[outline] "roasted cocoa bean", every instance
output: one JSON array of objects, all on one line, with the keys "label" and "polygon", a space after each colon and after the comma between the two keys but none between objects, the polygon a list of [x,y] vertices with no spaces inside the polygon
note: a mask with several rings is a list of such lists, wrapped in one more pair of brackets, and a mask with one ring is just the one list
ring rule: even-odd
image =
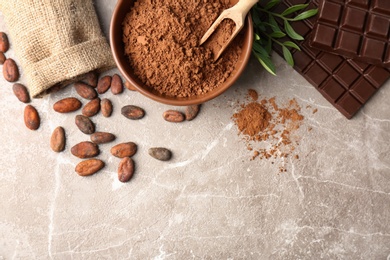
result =
[{"label": "roasted cocoa bean", "polygon": [[137,151],[137,146],[135,143],[131,142],[126,142],[128,143],[122,143],[118,144],[113,147],[112,147],[110,151],[112,155],[119,158],[130,157],[134,155]]},{"label": "roasted cocoa bean", "polygon": [[137,91],[137,90],[130,82],[126,81],[125,82],[124,84],[127,89],[131,91]]},{"label": "roasted cocoa bean", "polygon": [[165,148],[161,147],[156,147],[154,148],[150,148],[148,151],[149,155],[158,160],[165,161],[166,161],[170,160],[172,156],[172,152],[169,150]]},{"label": "roasted cocoa bean", "polygon": [[86,74],[84,79],[82,81],[89,85],[90,86],[95,88],[97,87],[98,79],[98,73],[96,71],[92,71]]},{"label": "roasted cocoa bean", "polygon": [[40,124],[40,118],[38,113],[36,109],[31,105],[27,105],[25,108],[24,113],[24,120],[26,127],[32,130],[36,130],[39,128]]},{"label": "roasted cocoa bean", "polygon": [[60,127],[55,128],[51,136],[50,142],[50,146],[53,151],[56,152],[62,152],[65,148],[66,139],[65,136],[65,132],[64,128]]},{"label": "roasted cocoa bean", "polygon": [[0,65],[3,65],[6,60],[6,57],[4,53],[2,52],[0,52]]},{"label": "roasted cocoa bean", "polygon": [[30,98],[29,93],[26,87],[23,85],[19,83],[15,83],[13,86],[13,90],[14,94],[18,99],[20,101],[24,103],[29,103],[31,99]]},{"label": "roasted cocoa bean", "polygon": [[61,85],[61,84],[57,84],[49,88],[46,92],[47,94],[51,94],[59,92],[64,86]]},{"label": "roasted cocoa bean", "polygon": [[175,110],[168,110],[163,113],[163,117],[166,121],[171,122],[176,122],[174,123],[183,122],[185,119],[185,115],[179,111]]},{"label": "roasted cocoa bean", "polygon": [[77,93],[82,97],[89,100],[95,99],[97,97],[97,93],[95,89],[87,84],[82,82],[77,82],[74,84],[74,88],[75,88]]},{"label": "roasted cocoa bean", "polygon": [[121,78],[118,74],[114,74],[112,77],[111,86],[111,90],[112,94],[116,95],[122,93],[123,91],[123,83]]},{"label": "roasted cocoa bean", "polygon": [[79,129],[82,132],[89,135],[94,133],[95,131],[95,126],[93,122],[87,117],[82,115],[77,115],[75,118],[75,123],[76,125]]},{"label": "roasted cocoa bean", "polygon": [[3,52],[4,53],[8,51],[9,47],[9,41],[7,36],[8,35],[3,32],[0,32],[0,52]]},{"label": "roasted cocoa bean", "polygon": [[115,140],[116,139],[115,135],[111,134],[112,133],[102,132],[94,132],[90,137],[92,142],[93,142],[97,144],[101,144],[111,142]]},{"label": "roasted cocoa bean", "polygon": [[100,98],[96,98],[92,100],[85,105],[82,110],[82,114],[87,117],[91,117],[97,114],[100,110],[100,102],[101,102]]},{"label": "roasted cocoa bean", "polygon": [[18,80],[19,78],[19,70],[14,60],[9,58],[7,59],[6,59],[3,65],[3,73],[4,79],[10,82],[14,82]]},{"label": "roasted cocoa bean", "polygon": [[105,165],[106,164],[102,161],[98,159],[89,159],[84,161],[83,161],[78,164],[77,165],[75,169],[76,172],[81,176],[88,176],[93,174],[97,172],[102,169]]},{"label": "roasted cocoa bean", "polygon": [[71,97],[69,98],[65,98],[56,102],[53,106],[53,109],[57,112],[62,113],[66,113],[73,112],[79,109],[82,105],[82,104],[77,98]]},{"label": "roasted cocoa bean", "polygon": [[129,119],[135,120],[143,118],[145,114],[145,111],[141,108],[137,106],[132,105],[129,105],[122,107],[121,112],[122,115]]},{"label": "roasted cocoa bean", "polygon": [[96,156],[99,155],[100,152],[97,144],[87,141],[83,141],[85,142],[81,142],[75,145],[71,148],[71,153],[75,156],[79,158],[91,158]]},{"label": "roasted cocoa bean", "polygon": [[106,98],[105,98],[101,100],[101,111],[103,116],[106,117],[110,117],[112,113],[113,109],[113,108],[112,104],[110,100]]},{"label": "roasted cocoa bean", "polygon": [[118,169],[118,178],[120,182],[127,182],[130,180],[134,173],[134,161],[129,157],[124,157],[119,164]]},{"label": "roasted cocoa bean", "polygon": [[111,85],[112,77],[110,76],[105,76],[101,78],[100,78],[97,85],[97,91],[99,94],[103,94],[104,93],[109,89]]},{"label": "roasted cocoa bean", "polygon": [[201,105],[190,105],[192,106],[187,106],[185,112],[185,117],[187,121],[190,121],[194,119],[198,114],[200,110]]}]

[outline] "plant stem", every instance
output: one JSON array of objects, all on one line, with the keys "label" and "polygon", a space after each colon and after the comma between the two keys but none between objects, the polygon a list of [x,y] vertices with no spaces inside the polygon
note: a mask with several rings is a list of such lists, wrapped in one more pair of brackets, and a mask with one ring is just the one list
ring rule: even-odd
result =
[{"label": "plant stem", "polygon": [[265,9],[258,7],[254,7],[258,10],[274,16],[275,16],[284,20],[290,21],[294,21],[294,18],[287,18],[277,13],[271,12]]},{"label": "plant stem", "polygon": [[284,46],[283,43],[282,43],[269,35],[268,33],[261,31],[260,30],[260,34],[262,34],[270,39],[274,42],[280,45],[280,46]]}]

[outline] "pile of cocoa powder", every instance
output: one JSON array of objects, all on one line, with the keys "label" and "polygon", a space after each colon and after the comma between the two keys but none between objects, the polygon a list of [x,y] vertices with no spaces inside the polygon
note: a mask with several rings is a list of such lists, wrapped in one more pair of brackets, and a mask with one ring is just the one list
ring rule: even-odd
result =
[{"label": "pile of cocoa powder", "polygon": [[217,30],[207,42],[199,47],[199,43],[201,38],[220,13],[231,5],[229,0],[201,1],[170,0],[162,1],[157,1],[137,0],[123,22],[123,41],[125,45],[125,53],[128,57],[135,74],[145,85],[164,95],[176,97],[188,97],[205,94],[216,88],[228,78],[234,69],[242,50],[243,38],[240,34],[215,63],[214,58],[221,45],[231,34],[235,26],[233,22],[229,20],[223,21]]},{"label": "pile of cocoa powder", "polygon": [[[253,151],[251,158],[253,160],[257,158],[264,159],[269,159],[286,158],[291,156],[296,159],[300,159],[298,155],[294,155],[295,148],[299,145],[299,137],[296,131],[301,127],[304,117],[301,113],[301,108],[295,99],[291,99],[286,104],[278,105],[275,97],[269,99],[265,98],[259,100],[259,94],[251,88],[248,92],[248,99],[251,101],[240,105],[240,110],[233,115],[233,119],[239,131],[246,143],[248,150]],[[280,167],[280,171],[286,171],[286,167]]]}]

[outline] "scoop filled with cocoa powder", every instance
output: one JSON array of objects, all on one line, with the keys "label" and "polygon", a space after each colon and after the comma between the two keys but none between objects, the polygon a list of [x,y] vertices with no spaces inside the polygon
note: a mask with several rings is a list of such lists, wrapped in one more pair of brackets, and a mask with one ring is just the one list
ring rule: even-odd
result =
[{"label": "scoop filled with cocoa powder", "polygon": [[243,71],[250,57],[253,38],[252,23],[248,18],[246,27],[220,59],[215,62],[213,57],[216,52],[221,39],[231,34],[235,24],[228,21],[222,23],[219,29],[210,40],[201,46],[199,45],[200,39],[221,12],[232,5],[229,0],[186,1],[182,0],[168,0],[161,2],[140,0],[136,1],[120,1],[114,12],[110,31],[111,44],[116,62],[124,77],[143,94],[160,102],[173,105],[184,105],[199,104],[216,97],[222,93],[236,81]]}]

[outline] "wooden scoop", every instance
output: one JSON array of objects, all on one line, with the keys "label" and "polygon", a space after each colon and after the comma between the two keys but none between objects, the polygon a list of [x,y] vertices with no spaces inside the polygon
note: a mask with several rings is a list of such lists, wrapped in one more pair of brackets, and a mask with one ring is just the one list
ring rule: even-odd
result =
[{"label": "wooden scoop", "polygon": [[244,26],[245,17],[249,11],[259,0],[240,0],[237,4],[230,8],[223,11],[221,14],[210,27],[201,39],[200,44],[201,46],[205,42],[216,29],[223,19],[232,19],[236,26],[235,30],[231,36],[224,44],[217,54],[214,60],[217,60],[227,47],[232,41]]}]

